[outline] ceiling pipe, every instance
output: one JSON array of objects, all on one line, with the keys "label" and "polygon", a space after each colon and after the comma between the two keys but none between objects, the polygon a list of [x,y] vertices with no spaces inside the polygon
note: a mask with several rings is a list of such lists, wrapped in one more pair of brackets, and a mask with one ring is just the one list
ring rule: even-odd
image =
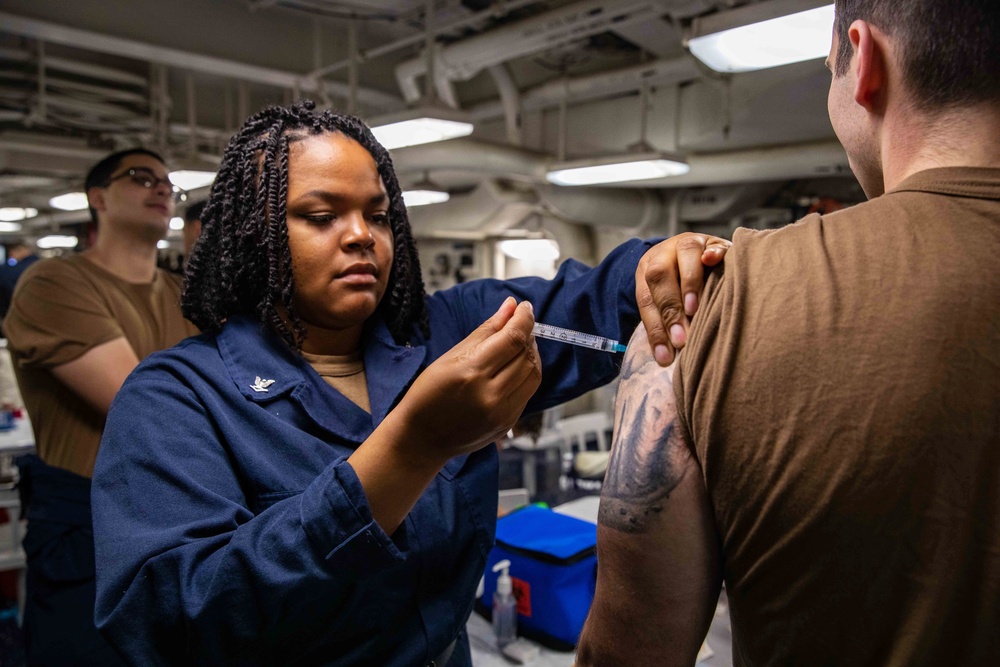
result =
[{"label": "ceiling pipe", "polygon": [[839,142],[833,140],[704,154],[687,154],[687,161],[691,170],[685,175],[624,184],[623,187],[647,188],[651,187],[674,188],[736,183],[754,183],[771,181],[836,176],[853,177],[845,151]]},{"label": "ceiling pipe", "polygon": [[[66,191],[51,191],[63,185],[80,183],[87,171],[102,155],[96,158],[80,153],[63,152],[55,154],[57,159],[53,159],[53,154],[34,151],[19,150],[15,144],[10,147],[0,145],[0,185],[7,192],[13,183],[18,195],[33,197],[37,194],[40,198],[37,208],[44,209],[44,203],[52,196]],[[6,140],[6,133],[0,136],[0,141]],[[38,176],[23,176],[31,173]]]},{"label": "ceiling pipe", "polygon": [[523,145],[521,129],[521,96],[505,64],[491,65],[488,70],[497,86],[500,96],[508,142],[516,146]]},{"label": "ceiling pipe", "polygon": [[119,122],[137,117],[137,113],[129,109],[111,104],[89,101],[48,92],[46,96],[46,105],[59,108],[93,117],[101,117],[114,122]]},{"label": "ceiling pipe", "polygon": [[[579,2],[454,43],[441,49],[434,63],[435,70],[454,80],[467,80],[490,66],[568,43],[630,23],[658,17],[665,12],[664,0],[584,0]],[[407,103],[417,103],[421,92],[415,80],[427,72],[426,57],[417,57],[400,63],[396,69],[396,79]]]},{"label": "ceiling pipe", "polygon": [[46,84],[49,89],[60,89],[74,91],[99,96],[109,101],[141,105],[145,105],[147,101],[146,95],[117,88],[82,83],[65,79],[55,78],[49,74],[46,78]]},{"label": "ceiling pipe", "polygon": [[455,139],[451,140],[397,149],[391,152],[396,172],[402,173],[432,170],[453,170],[532,182],[544,182],[548,159],[548,154],[508,145],[494,144],[470,139]]},{"label": "ceiling pipe", "polygon": [[[145,88],[147,84],[146,78],[123,71],[103,66],[46,55],[46,69],[78,74],[91,78],[100,79],[117,83]],[[0,48],[0,59],[21,62],[26,62],[35,60],[35,55],[20,49]]]},{"label": "ceiling pipe", "polygon": [[[521,94],[521,111],[532,111],[556,106],[564,100],[585,101],[641,89],[643,85],[671,85],[700,78],[701,73],[696,63],[689,56],[674,59],[660,60],[587,76],[555,80],[533,88]],[[488,102],[474,106],[467,110],[476,121],[489,120],[503,116],[506,112],[502,100]]]},{"label": "ceiling pipe", "polygon": [[501,234],[505,230],[515,227],[539,210],[538,196],[530,189],[515,189],[488,178],[467,194],[453,197],[446,202],[432,206],[416,207],[407,212],[415,238],[439,237],[483,239]]},{"label": "ceiling pipe", "polygon": [[615,227],[648,227],[659,222],[663,213],[663,201],[657,192],[647,189],[623,189],[602,187],[570,188],[551,186],[537,186],[543,203],[550,212],[562,219],[581,224]]},{"label": "ceiling pipe", "polygon": [[74,211],[63,211],[40,215],[21,221],[22,231],[32,230],[38,232],[59,233],[59,227],[62,225],[77,224],[86,222],[91,219],[88,209]]},{"label": "ceiling pipe", "polygon": [[[478,22],[501,17],[523,6],[537,2],[537,0],[511,0],[505,3],[491,3],[491,7],[466,17],[434,28],[431,33],[436,37]],[[378,57],[426,40],[426,31],[381,46],[358,53],[357,63],[363,63]],[[310,72],[308,76],[313,77],[321,77],[351,66],[351,59],[347,58],[321,67]]]},{"label": "ceiling pipe", "polygon": [[[0,32],[38,39],[53,43],[155,63],[167,66],[285,88],[312,92],[322,90],[345,99],[350,93],[348,84],[331,81],[324,81],[294,73],[188,52],[27,18],[6,12],[0,12]],[[374,89],[358,88],[358,99],[367,105],[386,110],[398,110],[403,104],[398,97]]]},{"label": "ceiling pipe", "polygon": [[459,101],[453,84],[444,73],[437,70],[434,77],[435,83],[435,88],[438,99],[452,109],[460,109]]},{"label": "ceiling pipe", "polygon": [[[851,176],[846,154],[839,142],[832,140],[754,149],[746,149],[715,153],[688,154],[689,174],[618,185],[606,190],[689,187],[733,183],[759,182],[844,175]],[[547,154],[522,148],[467,139],[458,139],[393,150],[393,159],[397,172],[422,172],[428,170],[451,170],[544,184],[548,165],[553,157]]]},{"label": "ceiling pipe", "polygon": [[0,135],[0,149],[36,154],[63,157],[80,158],[94,160],[104,157],[108,152],[107,150],[88,147],[84,142],[71,140],[59,141],[41,141],[29,134],[25,133],[7,132]]},{"label": "ceiling pipe", "polygon": [[48,56],[45,62],[48,68],[66,73],[72,73],[116,83],[137,87],[143,89],[147,88],[147,80],[143,77],[108,67],[56,57]]}]

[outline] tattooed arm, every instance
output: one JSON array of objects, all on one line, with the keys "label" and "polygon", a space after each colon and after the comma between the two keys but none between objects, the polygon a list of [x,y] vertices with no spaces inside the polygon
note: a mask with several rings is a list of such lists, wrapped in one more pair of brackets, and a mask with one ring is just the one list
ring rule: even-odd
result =
[{"label": "tattooed arm", "polygon": [[721,585],[719,546],[699,465],[681,434],[676,421],[677,409],[672,383],[674,367],[660,368],[652,356],[641,324],[629,344],[616,401],[616,422],[611,457],[602,490],[598,529],[598,574],[595,598],[581,638],[577,658],[577,665],[656,665],[692,665],[709,627]]}]

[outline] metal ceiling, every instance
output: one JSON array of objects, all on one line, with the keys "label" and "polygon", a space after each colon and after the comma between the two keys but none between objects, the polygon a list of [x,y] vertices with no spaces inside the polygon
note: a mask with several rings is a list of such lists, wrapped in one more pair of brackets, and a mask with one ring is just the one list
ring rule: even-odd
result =
[{"label": "metal ceiling", "polygon": [[[305,96],[370,118],[399,109],[426,93],[427,0],[127,0],[6,0],[0,9],[0,205],[37,207],[43,214],[26,227],[45,230],[81,220],[87,215],[51,212],[47,199],[79,185],[87,168],[104,153],[127,146],[144,145],[160,150],[178,167],[211,169],[240,120],[262,106]],[[724,77],[709,74],[686,54],[681,38],[687,21],[737,2],[703,0],[435,0],[429,24],[436,47],[436,97],[471,112],[478,122],[473,139],[496,147],[513,144],[540,156],[622,150],[637,140],[641,128],[661,148],[713,154],[803,143],[817,146],[834,138],[825,115],[825,71],[817,62],[787,67],[778,73]],[[523,177],[504,173],[478,174],[444,168],[433,177],[456,190],[470,190],[487,178]],[[807,161],[764,173],[817,176]],[[423,172],[430,168],[411,152],[404,160]],[[640,128],[640,100],[648,105],[649,121]]]}]

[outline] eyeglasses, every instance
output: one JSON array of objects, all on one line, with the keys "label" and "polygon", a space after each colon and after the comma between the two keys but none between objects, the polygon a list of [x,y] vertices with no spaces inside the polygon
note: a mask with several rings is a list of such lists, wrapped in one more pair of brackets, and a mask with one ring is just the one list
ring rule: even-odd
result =
[{"label": "eyeglasses", "polygon": [[176,203],[180,203],[186,201],[188,197],[187,192],[170,182],[169,178],[159,178],[149,169],[141,167],[136,168],[131,168],[122,173],[108,179],[101,187],[106,187],[115,181],[124,178],[128,178],[136,184],[147,189],[155,189],[162,183],[170,187],[172,191],[173,198]]}]

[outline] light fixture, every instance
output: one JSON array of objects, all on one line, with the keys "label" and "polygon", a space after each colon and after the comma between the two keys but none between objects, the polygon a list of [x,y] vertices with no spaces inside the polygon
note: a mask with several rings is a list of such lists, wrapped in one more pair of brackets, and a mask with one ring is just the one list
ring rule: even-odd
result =
[{"label": "light fixture", "polygon": [[694,19],[686,44],[693,55],[713,70],[732,73],[752,71],[828,56],[830,50],[834,23],[834,5],[828,0],[766,0],[762,2]]},{"label": "light fixture", "polygon": [[502,253],[514,259],[525,261],[556,261],[560,255],[559,245],[553,240],[549,239],[508,239],[500,242],[499,246]]},{"label": "light fixture", "polygon": [[49,235],[41,238],[37,240],[36,244],[40,249],[61,248],[75,248],[78,244],[79,240],[76,236],[58,235]]},{"label": "light fixture", "polygon": [[407,208],[446,202],[450,199],[449,193],[441,191],[429,190],[407,190],[402,193],[404,203]]},{"label": "light fixture", "polygon": [[410,146],[441,141],[469,135],[473,130],[471,119],[461,111],[435,105],[417,107],[406,111],[374,119],[370,124],[372,132],[381,145],[388,150]]},{"label": "light fixture", "polygon": [[653,179],[686,174],[690,169],[688,164],[681,157],[657,151],[645,151],[618,155],[557,163],[551,165],[545,178],[551,183],[566,186],[578,186]]},{"label": "light fixture", "polygon": [[89,204],[86,193],[80,192],[71,192],[51,198],[48,203],[54,208],[69,211],[75,211],[89,208]]},{"label": "light fixture", "polygon": [[17,222],[12,222],[0,221],[0,233],[20,232],[22,228],[21,224]]},{"label": "light fixture", "polygon": [[33,208],[5,207],[6,208],[0,208],[0,221],[5,222],[15,222],[36,216],[38,214],[38,210]]},{"label": "light fixture", "polygon": [[430,179],[426,171],[423,178],[402,192],[404,203],[407,208],[446,202],[450,199],[450,195],[447,190]]},{"label": "light fixture", "polygon": [[169,241],[165,240],[161,240],[157,242],[157,248],[160,249],[166,249],[170,247],[170,245]]},{"label": "light fixture", "polygon": [[179,170],[170,172],[169,176],[171,183],[183,189],[188,191],[204,187],[210,185],[214,180],[217,172],[189,170]]},{"label": "light fixture", "polygon": [[184,219],[180,217],[172,217],[169,223],[169,229],[174,230],[183,230],[184,226],[185,226]]},{"label": "light fixture", "polygon": [[[640,134],[638,142],[629,146],[623,154],[603,156],[565,161],[564,157],[566,129],[565,116],[565,104],[561,109],[559,135],[560,139],[559,159],[549,166],[545,179],[551,183],[563,186],[579,186],[637,181],[662,178],[687,174],[690,168],[685,159],[679,155],[658,150],[648,143],[646,137],[649,106],[649,86],[643,83],[639,97],[639,126]],[[675,149],[677,143],[675,134]]]}]

